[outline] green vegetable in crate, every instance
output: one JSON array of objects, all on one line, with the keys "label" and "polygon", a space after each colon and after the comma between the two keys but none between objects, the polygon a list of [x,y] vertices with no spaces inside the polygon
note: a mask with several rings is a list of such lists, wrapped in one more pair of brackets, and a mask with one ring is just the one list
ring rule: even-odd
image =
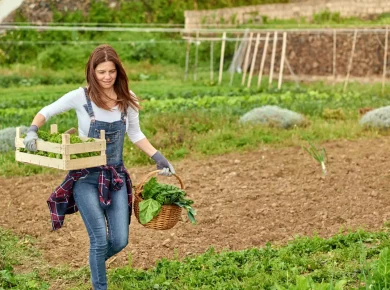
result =
[{"label": "green vegetable in crate", "polygon": [[[62,134],[60,133],[49,133],[49,132],[41,130],[37,132],[39,139],[48,142],[61,144],[62,142]],[[21,147],[20,152],[26,153],[53,158],[62,159],[62,154],[55,153],[42,151],[37,150],[39,151],[33,152],[22,148]],[[101,152],[86,152],[88,153],[71,154],[71,159],[75,159],[95,156],[99,156]],[[96,141],[92,138],[88,138],[88,139],[84,141],[78,136],[74,135],[70,135],[70,143],[73,144],[89,142],[93,142]],[[22,138],[25,138],[26,134],[22,134]]]},{"label": "green vegetable in crate", "polygon": [[158,183],[156,177],[152,177],[143,187],[142,196],[144,200],[139,203],[140,213],[140,221],[142,224],[146,224],[159,214],[163,205],[176,205],[185,209],[187,212],[188,217],[191,223],[195,224],[196,222],[195,218],[196,212],[192,207],[193,201],[189,199],[185,198],[185,191],[175,186],[167,184]]}]

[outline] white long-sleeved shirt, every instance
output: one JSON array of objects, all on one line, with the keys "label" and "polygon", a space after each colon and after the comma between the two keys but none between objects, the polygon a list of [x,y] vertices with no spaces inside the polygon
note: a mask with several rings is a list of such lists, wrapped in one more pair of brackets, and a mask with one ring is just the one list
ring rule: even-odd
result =
[{"label": "white long-sleeved shirt", "polygon": [[[66,112],[71,109],[75,109],[78,120],[78,130],[79,136],[87,137],[90,127],[90,118],[83,105],[87,103],[84,91],[81,87],[66,94],[56,101],[40,110],[39,113],[43,115],[47,121],[52,117],[60,113]],[[140,129],[139,120],[139,115],[138,111],[129,106],[126,126],[126,130],[129,137],[132,142],[135,143],[146,137],[145,136]],[[107,122],[114,122],[121,119],[121,112],[118,106],[116,106],[110,111],[97,107],[92,100],[91,102],[96,120]]]}]

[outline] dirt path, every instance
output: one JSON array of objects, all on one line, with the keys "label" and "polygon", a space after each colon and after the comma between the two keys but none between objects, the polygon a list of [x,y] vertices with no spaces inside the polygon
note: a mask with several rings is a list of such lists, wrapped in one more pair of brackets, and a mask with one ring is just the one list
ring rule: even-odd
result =
[{"label": "dirt path", "polygon": [[[213,245],[217,250],[226,249],[236,250],[261,246],[268,242],[284,242],[298,235],[310,235],[316,232],[325,237],[337,233],[341,228],[352,229],[359,227],[375,230],[380,228],[390,217],[390,196],[388,192],[390,173],[389,169],[390,161],[389,153],[390,139],[384,137],[373,140],[341,141],[325,143],[329,158],[329,174],[326,178],[322,177],[319,165],[299,148],[269,149],[264,148],[252,153],[240,154],[235,153],[199,161],[187,160],[174,163],[178,173],[182,178],[188,194],[196,203],[198,226],[190,225],[183,211],[183,221],[169,231],[155,231],[144,228],[133,217],[129,244],[109,266],[114,267],[126,264],[131,252],[134,267],[145,268],[153,266],[156,260],[164,257],[173,258],[176,250],[180,257],[203,252]],[[0,207],[0,226],[14,230],[17,234],[27,234],[38,238],[37,246],[42,250],[44,258],[52,265],[67,263],[75,267],[86,265],[89,241],[79,213],[67,216],[64,227],[58,231],[51,232],[50,219],[46,201],[51,191],[62,181],[64,174],[63,175],[0,179],[1,202]],[[131,170],[134,180],[139,181],[142,176],[155,168],[150,166]]]}]

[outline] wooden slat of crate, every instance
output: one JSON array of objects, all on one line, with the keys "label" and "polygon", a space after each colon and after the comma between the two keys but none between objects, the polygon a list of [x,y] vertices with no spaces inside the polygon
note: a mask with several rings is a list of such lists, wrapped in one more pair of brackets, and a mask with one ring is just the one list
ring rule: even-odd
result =
[{"label": "wooden slat of crate", "polygon": [[66,170],[71,170],[83,168],[93,167],[106,164],[106,155],[96,156],[77,159],[66,160],[30,154],[17,151],[15,153],[15,160],[21,162],[42,166],[59,169]]},{"label": "wooden slat of crate", "polygon": [[[64,145],[58,143],[54,143],[43,141],[37,141],[37,150],[48,152],[63,154],[74,154],[90,152],[101,151],[106,149],[106,143],[99,139],[95,139],[95,142],[81,143],[72,144],[64,146]],[[23,141],[25,139],[16,137],[15,142],[15,148],[25,148]]]},{"label": "wooden slat of crate", "polygon": [[[37,150],[39,150],[54,153],[60,153],[60,155],[63,151],[62,146],[63,145],[58,143],[54,143],[43,141],[37,141]],[[15,147],[18,148],[25,148],[25,146],[23,142],[24,138],[20,138],[16,137],[15,140]]]},{"label": "wooden slat of crate", "polygon": [[101,151],[106,149],[106,142],[103,141],[95,138],[95,142],[81,143],[79,143],[68,145],[64,148],[64,153],[67,154],[75,154],[88,152]]},{"label": "wooden slat of crate", "polygon": [[64,168],[64,162],[62,159],[52,158],[44,156],[35,155],[27,153],[16,151],[15,154],[15,160],[21,162],[38,165],[48,167],[66,170],[66,168]]},{"label": "wooden slat of crate", "polygon": [[107,155],[99,155],[101,156],[97,156],[82,158],[78,159],[64,160],[64,168],[67,170],[71,170],[83,168],[93,167],[101,165],[105,165],[107,163],[106,156]]}]

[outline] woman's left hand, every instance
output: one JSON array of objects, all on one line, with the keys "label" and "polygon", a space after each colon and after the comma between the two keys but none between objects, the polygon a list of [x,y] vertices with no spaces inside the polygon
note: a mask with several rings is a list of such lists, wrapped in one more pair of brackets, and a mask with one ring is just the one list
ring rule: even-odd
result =
[{"label": "woman's left hand", "polygon": [[157,165],[157,169],[161,170],[160,171],[159,174],[165,176],[171,176],[176,173],[173,166],[168,161],[158,150],[151,158],[155,161]]}]

